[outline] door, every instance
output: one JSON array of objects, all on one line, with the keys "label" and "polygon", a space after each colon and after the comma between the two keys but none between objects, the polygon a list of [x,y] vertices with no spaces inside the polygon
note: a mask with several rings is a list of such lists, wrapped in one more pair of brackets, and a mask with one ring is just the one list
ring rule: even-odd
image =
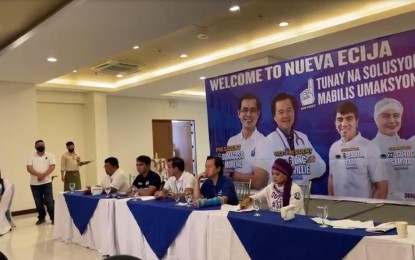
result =
[{"label": "door", "polygon": [[152,120],[153,143],[154,159],[158,154],[158,158],[167,158],[165,159],[171,158],[173,154],[172,121],[170,120]]}]

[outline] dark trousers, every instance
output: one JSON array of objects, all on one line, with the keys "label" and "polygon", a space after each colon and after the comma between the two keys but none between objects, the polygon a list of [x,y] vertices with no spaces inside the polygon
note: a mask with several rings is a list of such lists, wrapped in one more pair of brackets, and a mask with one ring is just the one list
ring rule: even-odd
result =
[{"label": "dark trousers", "polygon": [[54,219],[54,204],[52,187],[52,183],[46,183],[48,184],[36,185],[31,185],[32,194],[34,199],[37,211],[39,215],[38,218],[41,219],[45,219],[46,216],[45,205],[51,221],[55,220]]}]

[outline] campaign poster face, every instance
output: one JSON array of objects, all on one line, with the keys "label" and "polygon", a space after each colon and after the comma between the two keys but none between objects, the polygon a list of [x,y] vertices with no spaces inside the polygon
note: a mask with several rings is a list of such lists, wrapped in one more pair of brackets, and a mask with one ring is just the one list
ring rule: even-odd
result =
[{"label": "campaign poster face", "polygon": [[415,160],[414,156],[415,130],[415,42],[415,31],[408,31],[328,51],[234,73],[206,79],[206,89],[210,147],[211,153],[220,156],[224,161],[226,170],[254,178],[257,170],[268,173],[268,184],[272,181],[272,165],[275,159],[284,158],[294,166],[293,181],[299,183],[313,182],[313,193],[346,197],[373,198],[407,201],[415,201]]}]

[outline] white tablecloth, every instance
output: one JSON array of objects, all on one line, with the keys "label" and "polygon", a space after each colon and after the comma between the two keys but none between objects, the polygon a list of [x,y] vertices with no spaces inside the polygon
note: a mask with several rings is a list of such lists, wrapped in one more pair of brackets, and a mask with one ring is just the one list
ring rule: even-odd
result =
[{"label": "white tablecloth", "polygon": [[[396,235],[380,236],[372,236],[364,237],[349,253],[344,259],[347,260],[389,260],[393,259],[400,260],[415,260],[415,226],[408,226],[408,238],[404,239],[400,239]],[[223,211],[218,212],[212,212],[209,217],[208,246],[207,244],[208,260],[241,260],[250,259],[250,258],[244,247],[236,234],[227,218],[227,212]]]},{"label": "white tablecloth", "polygon": [[81,235],[70,216],[63,193],[59,193],[55,200],[55,213],[54,238],[70,243],[74,243],[88,248],[96,250],[103,255],[112,255],[116,254],[115,244],[114,237],[115,239],[114,220],[115,216],[114,211],[114,205],[115,199],[103,199],[99,200],[97,207],[83,235]]},{"label": "white tablecloth", "polygon": [[[174,260],[178,259],[183,260],[207,260],[207,251],[206,247],[207,243],[207,229],[209,213],[213,211],[193,211],[190,215],[182,230],[178,234],[175,241],[172,243],[163,259],[167,259]],[[117,254],[125,254],[135,256],[143,260],[158,259],[147,242],[138,225],[127,205],[127,199],[122,200],[117,200],[115,204],[115,220],[116,242]],[[157,219],[154,220],[154,225],[157,225]]]}]

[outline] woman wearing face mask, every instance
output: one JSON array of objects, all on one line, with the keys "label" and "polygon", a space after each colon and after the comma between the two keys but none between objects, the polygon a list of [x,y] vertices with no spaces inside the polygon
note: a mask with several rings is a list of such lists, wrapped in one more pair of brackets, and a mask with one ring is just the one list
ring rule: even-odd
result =
[{"label": "woman wearing face mask", "polygon": [[61,157],[61,179],[63,183],[64,181],[64,191],[68,191],[70,190],[69,185],[71,183],[75,183],[75,190],[77,190],[81,189],[81,183],[80,174],[79,170],[81,161],[80,160],[80,156],[75,153],[75,147],[73,142],[69,140],[66,144],[66,146],[68,151],[64,153]]},{"label": "woman wearing face mask", "polygon": [[275,211],[279,210],[283,207],[288,206],[294,206],[294,214],[305,214],[304,208],[303,195],[301,189],[298,185],[294,183],[291,177],[293,173],[293,168],[286,160],[279,158],[274,163],[272,166],[272,182],[259,192],[247,198],[240,203],[240,208],[244,209],[252,204],[253,200],[266,200],[269,208]]}]

